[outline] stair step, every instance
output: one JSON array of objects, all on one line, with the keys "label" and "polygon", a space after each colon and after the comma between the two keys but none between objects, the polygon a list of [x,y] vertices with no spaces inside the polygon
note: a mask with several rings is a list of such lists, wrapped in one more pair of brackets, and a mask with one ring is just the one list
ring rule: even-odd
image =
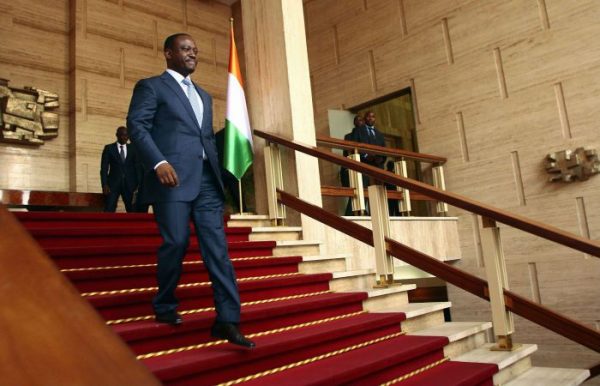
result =
[{"label": "stair step", "polygon": [[361,269],[359,270],[350,270],[335,272],[332,273],[332,280],[330,283],[331,290],[340,292],[341,291],[347,291],[368,290],[372,289],[375,282],[375,272],[371,269]]},{"label": "stair step", "polygon": [[249,240],[253,241],[274,240],[297,240],[301,239],[302,231],[302,227],[252,227],[251,230],[252,230],[249,236]]},{"label": "stair step", "polygon": [[[366,293],[320,293],[300,295],[294,298],[267,302],[259,304],[242,304],[241,320],[243,332],[247,334],[270,330],[326,318],[335,317],[351,313],[362,312],[362,302],[366,297]],[[114,331],[124,339],[136,354],[140,354],[210,341],[209,330],[215,318],[214,310],[183,315],[184,322],[178,326],[173,326],[155,323],[152,316],[148,320],[112,325]]]},{"label": "stair step", "polygon": [[[307,275],[295,273],[270,276],[245,278],[237,279],[241,302],[262,300],[271,296],[276,297],[295,295],[305,293],[329,290],[330,274],[313,274]],[[153,314],[151,302],[156,292],[156,287],[148,287],[104,292],[94,292],[82,294],[96,309],[105,319],[116,319]],[[176,294],[179,300],[179,310],[213,307],[213,294],[209,281],[199,283],[189,283],[184,286],[180,285],[177,289]]]},{"label": "stair step", "polygon": [[[498,370],[496,365],[489,364],[449,361],[447,361],[432,368],[420,373],[414,375],[398,383],[389,382],[394,385],[403,386],[465,386],[469,385],[478,386],[492,386],[492,377]],[[536,385],[533,383],[527,386]]]},{"label": "stair step", "polygon": [[523,373],[531,368],[531,356],[537,349],[537,345],[533,344],[524,344],[518,348],[512,351],[493,351],[489,349],[495,344],[489,343],[476,349],[459,356],[455,360],[460,361],[496,364],[500,371],[494,377],[494,385],[500,385],[505,383],[512,379],[516,376]]},{"label": "stair step", "polygon": [[[125,244],[145,244],[152,245],[157,248],[162,242],[162,238],[155,223],[143,226],[123,228],[91,227],[46,227],[32,226],[28,228],[29,231],[36,240],[43,248],[50,247],[58,247],[65,246],[69,247],[80,246],[110,246],[114,248],[118,248]],[[228,242],[235,242],[248,241],[251,230],[249,227],[244,228],[239,227],[237,228],[225,228],[226,237]],[[198,245],[193,228],[191,230],[190,245],[194,246]]]},{"label": "stair step", "polygon": [[272,222],[267,215],[233,214],[229,216],[227,223],[228,226],[240,226],[263,227],[268,227],[273,225]]},{"label": "stair step", "polygon": [[166,358],[150,358],[142,361],[161,381],[178,384],[178,379],[185,379],[185,383],[197,385],[211,385],[302,360],[399,331],[399,324],[403,317],[398,314],[370,314],[362,313],[348,317],[344,316],[339,319],[286,331],[251,338],[255,340],[257,347],[250,351],[242,350],[225,343],[170,355]]},{"label": "stair step", "polygon": [[84,227],[127,228],[131,228],[141,226],[145,226],[155,223],[154,215],[145,213],[92,213],[58,212],[14,212],[15,215],[27,229],[31,226],[66,227],[71,226]]},{"label": "stair step", "polygon": [[428,336],[446,336],[450,343],[444,349],[445,356],[453,359],[486,343],[486,332],[492,328],[492,322],[444,322],[446,323],[409,333],[409,335]]},{"label": "stair step", "polygon": [[[80,292],[102,291],[129,288],[151,287],[156,285],[156,264],[139,264],[126,266],[97,267],[64,269],[60,270],[67,276]],[[280,274],[297,272],[298,263],[303,259],[299,256],[288,256],[286,257],[257,257],[235,258],[231,259],[238,278],[266,275]],[[183,273],[179,284],[209,281],[208,273],[202,261],[188,261],[183,263]]]},{"label": "stair step", "polygon": [[410,333],[410,335],[429,336],[447,336],[450,342],[454,342],[476,333],[488,330],[493,327],[491,322],[446,322],[446,323],[433,327]]},{"label": "stair step", "polygon": [[504,384],[504,386],[529,386],[533,385],[554,386],[576,386],[582,384],[590,376],[590,371],[586,369],[556,368],[533,367],[528,370],[509,382]]},{"label": "stair step", "polygon": [[[144,264],[156,263],[156,254],[158,245],[149,245],[145,244],[135,245],[127,244],[129,245],[122,245],[117,248],[101,245],[96,246],[52,247],[44,248],[46,252],[60,268],[76,268]],[[245,257],[271,256],[276,243],[267,241],[248,241],[246,242],[233,242],[228,244],[230,258]],[[189,261],[197,260],[201,257],[197,247],[190,247],[184,260]],[[290,256],[290,254],[284,256]]]},{"label": "stair step", "polygon": [[280,240],[276,242],[276,246],[273,251],[273,256],[292,255],[314,255],[320,253],[320,242],[301,240]]},{"label": "stair step", "polygon": [[380,310],[390,309],[393,306],[399,306],[408,303],[408,291],[415,289],[416,285],[395,285],[388,288],[374,289],[367,290],[368,298],[363,304],[364,309],[371,312],[376,312]]},{"label": "stair step", "polygon": [[409,333],[430,327],[437,326],[444,323],[444,319],[443,310],[451,307],[451,302],[437,302],[415,303],[406,303],[404,304],[393,304],[392,306],[380,309],[374,312],[401,312],[405,314],[407,318],[406,322],[403,325],[403,331]]},{"label": "stair step", "polygon": [[307,255],[303,256],[302,261],[299,265],[299,272],[306,273],[315,273],[343,271],[347,269],[347,262],[349,255],[347,254],[337,254],[335,255]]},{"label": "stair step", "polygon": [[342,384],[365,385],[376,385],[412,371],[443,358],[442,348],[447,342],[446,338],[432,337],[420,337],[391,334],[375,340],[365,342],[361,345],[350,346],[337,352],[330,352],[323,357],[296,363],[289,368],[274,372],[238,383],[242,385],[287,385],[298,384],[299,379],[302,385],[327,385]]}]

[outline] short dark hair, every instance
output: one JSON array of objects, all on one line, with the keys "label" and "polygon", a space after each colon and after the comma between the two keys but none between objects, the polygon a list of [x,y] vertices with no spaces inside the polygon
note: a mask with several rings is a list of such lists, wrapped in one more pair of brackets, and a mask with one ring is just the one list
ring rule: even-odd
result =
[{"label": "short dark hair", "polygon": [[164,42],[164,46],[163,48],[165,52],[168,49],[172,49],[173,47],[173,45],[176,39],[181,36],[191,36],[187,33],[177,33],[167,37]]}]

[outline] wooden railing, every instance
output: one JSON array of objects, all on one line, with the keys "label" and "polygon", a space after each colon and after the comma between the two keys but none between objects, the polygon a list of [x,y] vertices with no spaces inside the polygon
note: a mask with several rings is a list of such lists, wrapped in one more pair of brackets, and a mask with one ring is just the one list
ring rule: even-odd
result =
[{"label": "wooden railing", "polygon": [[600,258],[600,245],[590,240],[548,225],[514,214],[457,194],[441,190],[427,184],[407,178],[401,177],[373,166],[351,160],[333,153],[278,136],[260,131],[255,129],[253,134],[270,142],[276,143],[297,151],[346,167],[368,175],[380,181],[400,186],[422,194],[429,197],[482,216],[491,218],[497,221],[524,231]]},{"label": "wooden railing", "polygon": [[[511,311],[525,318],[600,353],[600,333],[567,317],[554,312],[511,291],[505,290],[504,292],[507,308]],[[435,258],[388,238],[386,242],[388,243],[387,250],[397,258],[485,300],[489,300],[488,286],[485,280],[456,268],[440,261]],[[321,222],[366,244],[373,246],[373,232],[369,229],[331,213],[321,208],[306,202],[283,191],[278,190],[278,197],[282,204]]]},{"label": "wooden railing", "polygon": [[[562,230],[493,207],[457,194],[446,192],[418,181],[408,179],[366,164],[358,162],[312,146],[261,131],[255,130],[254,134],[270,142],[364,173],[377,180],[402,187],[482,216],[484,225],[490,227],[497,221],[524,231],[600,258],[600,245],[592,241]],[[490,295],[499,287],[502,308],[515,313],[533,322],[595,351],[600,353],[600,333],[580,323],[510,291],[502,283],[494,282],[489,277],[487,281],[441,262],[432,257],[386,237],[385,246],[387,253],[399,259],[481,298],[494,302]],[[277,191],[277,200],[282,204],[317,220],[369,245],[374,245],[374,233],[370,230],[290,195],[279,187]],[[590,370],[594,376],[600,371],[600,366],[595,366]],[[512,340],[507,346],[512,347]]]},{"label": "wooden railing", "polygon": [[85,299],[80,296],[78,292],[13,215],[0,204],[0,264],[2,268],[2,284],[0,288],[0,324],[2,328],[0,344],[0,385],[124,385],[157,386],[161,384],[135,356]]},{"label": "wooden railing", "polygon": [[443,157],[421,153],[398,149],[386,148],[374,145],[351,141],[342,140],[326,136],[317,136],[316,141],[319,146],[346,150],[351,152],[355,150],[366,153],[393,157],[394,158],[403,158],[415,161],[426,162],[436,165],[440,165],[446,163],[447,159]]},{"label": "wooden railing", "polygon": [[[431,164],[432,184],[439,188],[446,189],[443,180],[443,165],[447,162],[446,158],[428,154],[409,151],[400,149],[390,148],[357,142],[344,140],[321,135],[317,137],[317,145],[321,147],[343,150],[350,154],[359,154],[363,153],[388,157],[392,158],[394,165],[394,173],[409,178],[409,170],[408,161],[414,162],[413,172],[416,179],[421,179],[421,164],[426,163]],[[351,168],[347,177],[352,188],[332,186],[322,186],[321,192],[322,196],[333,197],[346,197],[351,198],[352,210],[357,212],[365,208],[365,200],[368,196],[367,189],[361,185],[362,177]],[[388,198],[395,201],[394,205],[398,205],[398,212],[408,216],[413,210],[411,201],[436,201],[436,200],[415,192],[411,192],[407,189],[397,188],[396,192],[388,190]],[[448,210],[445,204],[438,202],[436,209],[439,214],[445,214]],[[360,194],[360,187],[364,188],[364,194]]]}]

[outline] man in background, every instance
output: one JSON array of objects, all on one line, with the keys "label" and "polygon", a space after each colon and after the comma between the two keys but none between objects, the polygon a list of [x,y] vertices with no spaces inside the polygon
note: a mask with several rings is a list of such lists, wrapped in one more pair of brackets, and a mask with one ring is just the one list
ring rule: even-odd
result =
[{"label": "man in background", "polygon": [[[353,122],[354,126],[351,131],[344,136],[344,140],[349,141],[358,142],[357,138],[356,140],[358,130],[364,126],[364,121],[363,117],[359,115],[355,115]],[[344,167],[340,167],[340,177],[341,183],[343,187],[350,187],[349,175],[349,171]],[[345,216],[352,216],[353,214],[351,204],[351,199],[348,199],[345,212]],[[344,157],[348,157],[349,153],[346,149],[343,152]],[[367,177],[363,175],[363,181]]]},{"label": "man in background", "polygon": [[104,212],[115,212],[119,197],[122,197],[127,213],[133,211],[132,201],[134,193],[138,188],[139,184],[138,162],[135,148],[127,143],[129,138],[126,126],[117,127],[116,134],[117,142],[106,145],[102,153],[101,162],[100,174],[103,193],[106,196]]},{"label": "man in background", "polygon": [[[355,141],[378,146],[385,147],[385,140],[382,133],[375,127],[375,114],[371,111],[367,111],[364,116],[365,125],[360,127],[356,132],[355,137]],[[376,155],[365,153],[361,153],[361,161],[379,168],[383,169],[386,157],[381,155]]]}]

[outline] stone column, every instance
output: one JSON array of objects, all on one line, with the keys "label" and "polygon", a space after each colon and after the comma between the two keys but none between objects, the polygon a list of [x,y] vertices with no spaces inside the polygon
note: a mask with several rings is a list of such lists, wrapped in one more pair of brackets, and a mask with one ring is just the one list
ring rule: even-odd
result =
[{"label": "stone column", "polygon": [[[315,145],[315,131],[302,0],[253,0],[241,2],[242,9],[246,71],[246,86],[251,121],[253,128],[294,139],[309,145]],[[285,190],[301,198],[318,206],[322,205],[318,162],[315,158],[286,150],[282,153]],[[267,213],[266,202],[261,202],[260,197],[265,197],[265,181],[263,155],[264,141],[255,137],[255,158],[254,169],[257,212]],[[288,212],[291,223],[301,222],[305,239],[321,239],[323,234],[321,225],[305,216],[298,217]]]}]

